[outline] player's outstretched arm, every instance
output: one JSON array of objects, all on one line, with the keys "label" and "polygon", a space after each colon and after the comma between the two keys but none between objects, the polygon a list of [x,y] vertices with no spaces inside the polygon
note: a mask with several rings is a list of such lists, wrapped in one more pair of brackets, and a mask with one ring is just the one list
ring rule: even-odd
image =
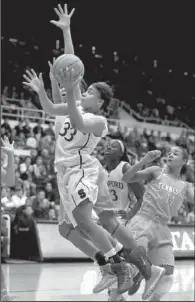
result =
[{"label": "player's outstretched arm", "polygon": [[78,130],[84,133],[92,133],[96,136],[99,137],[103,136],[107,134],[107,126],[106,119],[102,117],[93,115],[93,116],[89,118],[83,117],[83,116],[81,112],[77,107],[75,96],[75,89],[77,85],[79,85],[80,82],[82,78],[80,78],[75,82],[73,81],[74,77],[74,70],[68,70],[68,67],[65,71],[61,71],[60,77],[63,83],[64,88],[66,89],[67,95],[68,111],[71,123],[73,128]]},{"label": "player's outstretched arm", "polygon": [[[71,11],[69,15],[68,12],[67,4],[64,5],[64,11],[62,8],[60,4],[58,4],[58,8],[54,8],[54,10],[60,19],[57,21],[52,20],[50,22],[61,29],[63,33],[64,45],[64,53],[67,54],[74,54],[74,48],[72,39],[71,32],[70,28],[71,18],[75,10],[74,7]],[[81,98],[81,92],[79,84],[75,89],[75,96],[77,100],[80,100]]]},{"label": "player's outstretched arm", "polygon": [[123,178],[122,180],[128,183],[135,182],[137,182],[145,180],[151,180],[157,176],[161,170],[161,168],[157,166],[153,166],[142,170],[144,166],[150,164],[155,160],[160,157],[161,153],[159,150],[153,150],[155,151],[150,151],[136,164],[128,168],[126,172],[124,173]]},{"label": "player's outstretched arm", "polygon": [[60,4],[58,4],[58,8],[54,8],[54,10],[59,18],[59,20],[58,21],[52,20],[50,22],[61,29],[63,33],[64,43],[64,53],[67,54],[74,54],[74,48],[73,44],[70,30],[70,26],[71,18],[75,10],[76,9],[72,9],[69,15],[68,12],[67,4],[64,5],[64,11],[62,8]]},{"label": "player's outstretched arm", "polygon": [[15,182],[15,172],[14,153],[14,141],[11,145],[8,138],[8,137],[5,136],[3,140],[3,138],[1,138],[1,148],[4,153],[8,156],[8,163],[6,168],[1,167],[1,175],[2,183],[3,183],[8,186],[14,186]]},{"label": "player's outstretched arm", "polygon": [[23,84],[29,87],[38,94],[41,105],[43,109],[47,114],[52,115],[61,115],[63,116],[68,114],[68,108],[67,104],[53,104],[49,99],[47,95],[44,87],[44,83],[42,78],[42,74],[40,72],[39,77],[37,75],[33,69],[31,69],[31,72],[27,70],[26,72],[23,76],[26,81],[27,82],[23,82]]},{"label": "player's outstretched arm", "polygon": [[[61,93],[60,92],[59,85],[55,79],[53,75],[52,69],[52,65],[53,66],[51,62],[49,61],[48,63],[50,68],[50,72],[49,74],[51,83],[52,93],[52,97],[53,101],[55,104],[59,104],[62,103]],[[55,61],[55,58],[53,58],[53,65]]]}]

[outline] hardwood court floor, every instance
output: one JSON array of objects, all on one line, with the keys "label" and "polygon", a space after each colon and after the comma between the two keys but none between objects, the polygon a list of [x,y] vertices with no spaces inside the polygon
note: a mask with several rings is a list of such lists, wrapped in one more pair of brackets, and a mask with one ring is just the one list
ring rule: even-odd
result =
[{"label": "hardwood court floor", "polygon": [[[76,301],[107,301],[107,296],[105,291],[97,295],[91,294],[91,290],[96,282],[98,270],[96,266],[92,263],[45,263],[41,264],[37,263],[29,263],[25,264],[19,263],[9,263],[11,264],[2,265],[7,285],[10,295],[14,296],[16,300],[25,301]],[[176,263],[174,282],[171,291],[164,299],[164,301],[194,301],[194,260],[188,260],[184,261],[178,260]],[[125,296],[129,301],[141,301],[141,295],[144,285],[144,281],[141,287],[137,294],[130,298],[126,293]]]}]

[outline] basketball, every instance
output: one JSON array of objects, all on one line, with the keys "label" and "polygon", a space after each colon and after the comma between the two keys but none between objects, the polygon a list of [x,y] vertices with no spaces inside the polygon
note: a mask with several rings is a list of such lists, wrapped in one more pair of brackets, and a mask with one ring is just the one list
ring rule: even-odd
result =
[{"label": "basketball", "polygon": [[55,61],[52,69],[54,77],[55,77],[58,82],[59,82],[58,76],[59,78],[61,70],[65,70],[66,68],[75,70],[74,71],[74,82],[75,82],[79,79],[77,78],[82,78],[84,75],[84,66],[82,62],[79,57],[76,56],[71,54],[64,54],[60,56],[55,60]]}]

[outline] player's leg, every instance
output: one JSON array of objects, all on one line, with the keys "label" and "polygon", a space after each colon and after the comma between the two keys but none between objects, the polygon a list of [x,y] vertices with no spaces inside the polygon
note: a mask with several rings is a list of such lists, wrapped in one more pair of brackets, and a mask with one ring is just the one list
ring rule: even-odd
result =
[{"label": "player's leg", "polygon": [[[144,251],[148,252],[148,247],[154,239],[153,229],[156,227],[156,224],[152,221],[147,218],[144,217],[139,215],[136,215],[126,226],[127,230],[130,230],[134,237],[138,245],[139,246],[144,249]],[[148,280],[146,280],[145,285],[144,292],[142,296],[143,300],[148,299],[152,296],[153,292],[158,285],[162,279],[165,273],[165,270],[161,267],[153,264],[147,256],[146,256],[148,260],[147,261],[152,264],[151,265],[151,278]],[[134,276],[134,281],[133,285],[129,290],[129,294],[131,295],[135,293],[139,288],[142,278],[139,272]]]},{"label": "player's leg", "polygon": [[[93,206],[92,202],[88,199],[83,201],[73,210],[73,214],[78,226],[104,253],[104,254],[109,260],[112,264],[111,267],[113,272],[117,275],[118,281],[118,287],[121,292],[125,292],[129,288],[130,284],[130,280],[129,276],[128,267],[122,260],[113,247],[108,237],[105,233],[101,226],[97,225],[92,218],[92,212]],[[105,284],[101,287],[101,291],[109,287],[111,285]],[[100,292],[100,287],[99,290],[95,292]]]},{"label": "player's leg", "polygon": [[157,248],[152,249],[148,251],[148,256],[150,260],[153,264],[161,266],[165,268],[165,274],[162,279],[161,281],[156,288],[153,294],[150,298],[150,301],[159,301],[169,292],[171,288],[173,283],[174,261],[174,256],[172,244],[172,239],[170,231],[167,226],[158,225],[156,228],[156,236],[158,244]]},{"label": "player's leg", "polygon": [[[129,279],[128,268],[127,264],[122,261],[121,257],[117,254],[110,241],[103,230],[100,226],[96,224],[92,218],[92,214],[93,202],[95,202],[97,197],[98,189],[97,184],[96,186],[98,175],[99,169],[96,162],[94,165],[90,163],[90,167],[86,167],[87,163],[81,171],[80,167],[76,167],[71,169],[67,169],[66,174],[59,177],[58,178],[60,182],[59,190],[61,190],[61,196],[63,203],[65,209],[70,220],[74,227],[78,226],[81,231],[93,242],[96,247],[103,252],[105,257],[111,262],[110,268],[114,274],[116,274],[118,281],[119,287],[121,291],[126,291],[129,286]],[[102,290],[107,288],[110,284],[105,284],[105,286]]]}]

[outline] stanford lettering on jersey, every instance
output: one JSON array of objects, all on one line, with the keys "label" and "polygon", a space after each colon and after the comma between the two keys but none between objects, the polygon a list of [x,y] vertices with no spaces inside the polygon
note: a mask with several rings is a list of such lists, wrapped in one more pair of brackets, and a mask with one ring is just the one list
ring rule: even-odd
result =
[{"label": "stanford lettering on jersey", "polygon": [[109,188],[109,186],[120,188],[118,189],[123,189],[124,188],[123,183],[115,181],[108,181],[107,183]]}]

